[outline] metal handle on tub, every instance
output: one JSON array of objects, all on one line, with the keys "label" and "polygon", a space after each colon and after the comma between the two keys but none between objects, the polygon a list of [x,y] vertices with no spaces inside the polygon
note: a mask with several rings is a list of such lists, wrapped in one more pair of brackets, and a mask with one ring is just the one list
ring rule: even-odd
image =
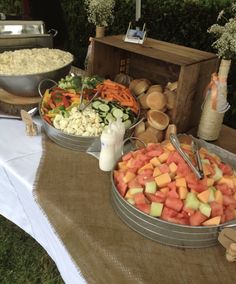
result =
[{"label": "metal handle on tub", "polygon": [[131,140],[135,140],[138,141],[144,145],[145,148],[147,146],[145,142],[140,139],[136,137],[129,137],[123,140],[123,144],[122,155],[124,154],[124,145],[125,145],[127,141]]},{"label": "metal handle on tub", "polygon": [[56,86],[58,85],[57,82],[51,79],[45,79],[41,81],[40,82],[38,86],[38,91],[40,96],[43,97],[42,90],[41,91],[42,85],[43,83],[48,82],[52,82],[54,85],[49,89],[51,89]]}]

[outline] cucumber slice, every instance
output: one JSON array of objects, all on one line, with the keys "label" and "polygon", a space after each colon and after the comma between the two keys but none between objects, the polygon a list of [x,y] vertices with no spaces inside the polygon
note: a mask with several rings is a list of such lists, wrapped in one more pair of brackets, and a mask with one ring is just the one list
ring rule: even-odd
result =
[{"label": "cucumber slice", "polygon": [[105,118],[107,115],[107,113],[105,112],[99,112],[99,116],[103,118]]},{"label": "cucumber slice", "polygon": [[107,123],[115,121],[115,117],[110,113],[108,113],[105,119],[105,121],[109,122]]},{"label": "cucumber slice", "polygon": [[123,122],[125,126],[125,129],[128,129],[132,124],[131,120],[128,119]]},{"label": "cucumber slice", "polygon": [[98,109],[99,105],[103,104],[102,103],[101,101],[95,101],[92,103],[92,107],[95,109]]},{"label": "cucumber slice", "polygon": [[104,112],[109,112],[110,108],[107,104],[103,104],[103,103],[99,105],[98,108],[100,110]]},{"label": "cucumber slice", "polygon": [[124,113],[122,117],[123,121],[124,121],[128,119],[129,119],[129,115],[125,113]]},{"label": "cucumber slice", "polygon": [[124,113],[123,112],[121,109],[116,108],[115,107],[112,111],[113,116],[116,118],[122,118]]}]

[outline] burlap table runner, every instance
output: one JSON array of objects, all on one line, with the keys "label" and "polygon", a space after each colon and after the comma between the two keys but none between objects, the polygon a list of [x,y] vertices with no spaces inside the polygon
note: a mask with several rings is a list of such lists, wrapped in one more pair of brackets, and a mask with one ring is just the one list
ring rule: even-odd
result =
[{"label": "burlap table runner", "polygon": [[236,283],[236,263],[230,263],[226,261],[224,248],[219,245],[205,249],[180,249],[159,244],[144,237],[131,229],[121,221],[112,208],[110,174],[99,171],[97,159],[88,154],[72,151],[58,146],[46,138],[44,145],[44,154],[38,172],[35,188],[35,193],[38,201],[52,225],[66,247],[88,283],[122,284],[127,283],[187,283]]}]

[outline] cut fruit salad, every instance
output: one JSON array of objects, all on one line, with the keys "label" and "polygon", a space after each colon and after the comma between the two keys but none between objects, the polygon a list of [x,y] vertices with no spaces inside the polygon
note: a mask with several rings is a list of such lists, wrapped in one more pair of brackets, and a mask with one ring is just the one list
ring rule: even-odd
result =
[{"label": "cut fruit salad", "polygon": [[[157,143],[150,144],[145,148],[129,152],[122,157],[113,173],[114,182],[118,191],[123,198],[132,205],[146,214],[170,222],[183,225],[202,226],[218,225],[232,220],[236,218],[236,173],[231,166],[225,163],[216,155],[203,148],[200,149],[200,156],[203,164],[204,178],[199,181],[191,170],[169,141],[165,141],[161,144]],[[182,149],[187,153],[194,163],[196,163],[190,145],[185,144],[181,144]]]}]

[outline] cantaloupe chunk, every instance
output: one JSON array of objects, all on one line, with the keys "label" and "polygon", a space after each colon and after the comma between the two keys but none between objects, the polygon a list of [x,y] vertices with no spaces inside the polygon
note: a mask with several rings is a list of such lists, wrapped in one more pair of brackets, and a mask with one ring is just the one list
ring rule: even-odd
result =
[{"label": "cantaloupe chunk", "polygon": [[203,162],[202,166],[203,168],[203,172],[205,176],[211,175],[211,171],[209,169],[209,165],[205,163],[205,165]]},{"label": "cantaloupe chunk", "polygon": [[220,224],[221,216],[215,216],[217,217],[212,217],[214,218],[209,219],[206,221],[202,223],[202,225],[207,226],[215,225],[219,225]]},{"label": "cantaloupe chunk", "polygon": [[215,193],[215,201],[219,203],[219,204],[223,204],[223,195],[221,191],[220,190],[216,190]]},{"label": "cantaloupe chunk", "polygon": [[167,142],[164,146],[164,148],[170,151],[174,151],[175,149],[171,142]]},{"label": "cantaloupe chunk", "polygon": [[173,162],[169,165],[170,172],[172,173],[176,173],[177,169],[177,165]]},{"label": "cantaloupe chunk", "polygon": [[200,192],[202,193],[197,194],[198,199],[202,202],[204,203],[208,203],[208,202],[211,192],[208,188],[207,190]]},{"label": "cantaloupe chunk", "polygon": [[214,182],[215,182],[214,179],[210,178],[207,178],[207,187],[213,186]]},{"label": "cantaloupe chunk", "polygon": [[153,177],[156,177],[162,174],[162,173],[159,168],[160,167],[155,167],[153,173]]},{"label": "cantaloupe chunk", "polygon": [[161,164],[161,163],[157,157],[155,157],[151,159],[150,162],[154,167],[155,167]]},{"label": "cantaloupe chunk", "polygon": [[167,173],[163,173],[165,174],[160,175],[156,177],[155,176],[155,180],[156,182],[158,187],[163,187],[167,185],[167,184],[171,182],[171,179],[169,174]]},{"label": "cantaloupe chunk", "polygon": [[232,179],[233,181],[234,187],[236,187],[236,177],[233,177]]},{"label": "cantaloupe chunk", "polygon": [[177,178],[176,181],[176,186],[179,187],[187,187],[185,178]]},{"label": "cantaloupe chunk", "polygon": [[161,163],[162,163],[166,162],[169,156],[169,151],[165,151],[165,152],[161,154],[158,158]]},{"label": "cantaloupe chunk", "polygon": [[160,191],[166,195],[168,195],[166,194],[170,191],[169,187],[163,187],[158,190]]},{"label": "cantaloupe chunk", "polygon": [[154,167],[153,166],[151,163],[148,163],[146,164],[138,170],[138,173],[140,173],[144,170],[149,169],[153,170]]},{"label": "cantaloupe chunk", "polygon": [[118,163],[118,169],[128,170],[126,169],[128,169],[127,164],[127,162],[126,161],[122,161]]},{"label": "cantaloupe chunk", "polygon": [[231,177],[225,176],[223,176],[220,180],[219,179],[217,183],[220,184],[224,184],[224,183],[228,185],[230,189],[231,188],[234,188],[234,183]]},{"label": "cantaloupe chunk", "polygon": [[136,174],[132,172],[129,171],[128,170],[123,178],[123,180],[126,184],[127,183],[133,179],[135,178]]},{"label": "cantaloupe chunk", "polygon": [[178,188],[178,192],[180,199],[186,199],[186,197],[188,193],[188,189],[186,187],[182,187],[182,186]]}]

